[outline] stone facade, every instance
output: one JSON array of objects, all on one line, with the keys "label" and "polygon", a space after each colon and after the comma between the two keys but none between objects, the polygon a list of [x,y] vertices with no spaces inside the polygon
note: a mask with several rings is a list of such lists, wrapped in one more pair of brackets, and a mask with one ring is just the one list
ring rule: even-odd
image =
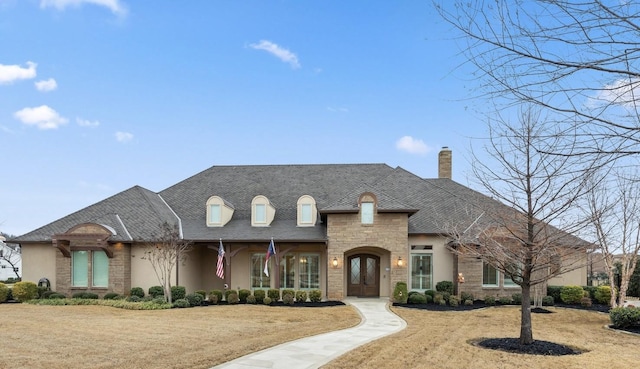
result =
[{"label": "stone facade", "polygon": [[[406,266],[398,266],[397,261],[399,257],[406,262],[408,258],[408,215],[404,213],[375,213],[373,224],[362,224],[360,214],[329,214],[327,219],[328,253],[328,299],[339,300],[346,297],[346,278],[347,269],[345,264],[348,256],[361,252],[369,253],[380,257],[380,276],[389,282],[380,281],[380,296],[391,296],[393,287],[399,281],[407,281],[408,276]],[[338,261],[338,267],[334,268],[331,264],[335,257]]]}]

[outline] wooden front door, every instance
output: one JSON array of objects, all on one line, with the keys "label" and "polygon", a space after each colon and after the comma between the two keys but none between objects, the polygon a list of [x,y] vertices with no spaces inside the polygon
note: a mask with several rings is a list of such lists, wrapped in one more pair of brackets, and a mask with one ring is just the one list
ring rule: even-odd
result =
[{"label": "wooden front door", "polygon": [[359,254],[348,257],[348,289],[347,296],[370,297],[378,297],[380,288],[379,269],[380,260],[378,256],[367,254]]}]

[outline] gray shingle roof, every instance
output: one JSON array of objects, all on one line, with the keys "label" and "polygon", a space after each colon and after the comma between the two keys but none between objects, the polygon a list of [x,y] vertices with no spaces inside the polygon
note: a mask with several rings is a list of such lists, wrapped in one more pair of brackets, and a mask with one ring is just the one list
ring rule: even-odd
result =
[{"label": "gray shingle roof", "polygon": [[[442,224],[450,219],[463,219],[466,214],[462,210],[466,204],[473,203],[495,206],[499,203],[479,193],[448,179],[423,179],[401,168],[392,168],[385,164],[329,164],[320,165],[213,166],[158,193],[136,186],[103,200],[17,238],[13,242],[48,241],[53,234],[63,233],[79,223],[93,222],[106,225],[116,230],[117,235],[111,240],[120,241],[147,239],[157,232],[161,222],[176,223],[178,217],[181,221],[184,238],[196,241],[237,240],[263,240],[316,241],[326,240],[326,227],[322,224],[312,227],[298,227],[296,220],[298,198],[308,194],[314,198],[321,213],[356,211],[359,194],[370,191],[378,197],[378,211],[396,211],[409,213],[409,232],[413,234],[436,234],[442,231]],[[206,200],[213,195],[219,196],[236,208],[232,220],[223,227],[206,227]],[[276,208],[275,218],[270,227],[251,227],[251,200],[258,195],[265,195]]]}]

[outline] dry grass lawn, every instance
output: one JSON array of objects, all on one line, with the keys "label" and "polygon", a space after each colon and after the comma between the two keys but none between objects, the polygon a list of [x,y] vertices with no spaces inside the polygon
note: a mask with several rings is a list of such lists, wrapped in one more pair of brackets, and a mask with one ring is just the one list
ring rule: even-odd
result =
[{"label": "dry grass lawn", "polygon": [[515,354],[481,348],[469,344],[470,340],[486,337],[519,337],[520,311],[518,307],[502,307],[463,312],[435,312],[393,307],[392,310],[407,322],[407,329],[396,334],[380,339],[348,353],[327,365],[322,369],[353,368],[456,368],[539,368],[562,369],[605,368],[609,369],[626,368],[640,368],[640,337],[603,328],[610,323],[607,314],[559,308],[550,308],[555,314],[532,314],[534,338],[566,345],[586,351],[582,354],[556,357]]},{"label": "dry grass lawn", "polygon": [[[359,315],[350,307],[304,308],[270,307],[248,305],[222,306],[154,311],[135,311],[95,306],[37,306],[25,304],[0,304],[1,368],[207,368],[250,352],[316,333],[353,326],[359,323]],[[586,351],[579,355],[556,357],[533,356],[514,354],[475,347],[468,341],[483,337],[517,337],[519,332],[519,308],[505,307],[463,312],[435,312],[393,307],[393,311],[408,322],[406,330],[363,346],[326,365],[324,369],[347,368],[569,368],[622,368],[637,367],[640,362],[640,337],[604,329],[609,322],[608,315],[567,309],[552,309],[555,314],[533,314],[534,338],[568,345]]]},{"label": "dry grass lawn", "polygon": [[251,352],[256,351],[290,340],[324,332],[337,328],[341,329],[359,324],[361,318],[355,310],[347,306],[315,308],[268,307],[253,305],[217,306],[183,309],[175,309],[151,311],[137,311],[98,306],[41,306],[26,304],[0,304],[0,368],[47,368],[51,369],[68,368],[208,368]]}]

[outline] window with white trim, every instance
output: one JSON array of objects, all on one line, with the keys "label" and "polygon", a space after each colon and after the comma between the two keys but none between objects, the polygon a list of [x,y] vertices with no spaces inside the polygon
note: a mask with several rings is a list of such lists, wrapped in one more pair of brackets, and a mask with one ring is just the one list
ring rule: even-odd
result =
[{"label": "window with white trim", "polygon": [[361,223],[364,224],[373,224],[374,220],[374,203],[372,202],[365,202],[361,203]]},{"label": "window with white trim", "polygon": [[270,225],[273,220],[275,216],[275,209],[266,197],[261,195],[255,196],[252,201],[252,214],[251,216],[252,226],[261,227],[265,227]]},{"label": "window with white trim", "polygon": [[[109,280],[109,259],[104,251],[93,251],[80,250],[71,252],[71,287],[92,287],[107,288]],[[88,282],[90,281],[89,276],[91,276],[91,284]],[[92,263],[88,263],[90,259]]]},{"label": "window with white trim", "polygon": [[411,253],[410,258],[411,258],[410,267],[410,290],[416,290],[423,291],[432,289],[433,284],[432,255],[431,253]]},{"label": "window with white trim", "polygon": [[307,195],[303,195],[298,199],[297,204],[297,226],[315,226],[317,219],[317,210],[315,201],[312,196]]},{"label": "window with white trim", "polygon": [[255,253],[251,255],[251,288],[257,289],[270,288],[270,277],[264,276],[264,270],[266,254],[264,253]]},{"label": "window with white trim", "polygon": [[212,196],[207,200],[206,207],[206,223],[208,227],[222,227],[231,220],[234,212],[233,206],[218,196]]}]

